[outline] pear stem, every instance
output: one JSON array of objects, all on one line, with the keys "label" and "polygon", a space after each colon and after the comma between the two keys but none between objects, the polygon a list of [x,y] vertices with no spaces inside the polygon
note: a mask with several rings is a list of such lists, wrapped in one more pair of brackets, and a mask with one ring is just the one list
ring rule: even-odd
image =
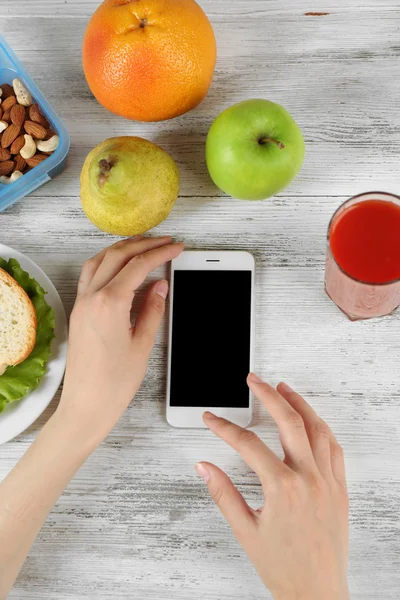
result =
[{"label": "pear stem", "polygon": [[101,159],[98,164],[99,165],[100,173],[98,177],[98,181],[100,188],[106,183],[109,174],[112,168],[118,161],[117,157],[110,156],[106,159]]},{"label": "pear stem", "polygon": [[284,149],[285,147],[285,145],[281,142],[272,138],[263,137],[258,140],[259,144],[262,145],[269,143],[273,143],[274,144],[280,149]]},{"label": "pear stem", "polygon": [[103,159],[99,161],[99,163],[100,171],[104,174],[110,171],[112,167],[112,164],[105,159]]}]

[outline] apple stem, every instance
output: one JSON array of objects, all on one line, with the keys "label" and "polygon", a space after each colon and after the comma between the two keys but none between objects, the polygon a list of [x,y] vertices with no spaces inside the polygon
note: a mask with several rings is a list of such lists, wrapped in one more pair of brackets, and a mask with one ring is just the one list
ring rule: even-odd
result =
[{"label": "apple stem", "polygon": [[260,145],[263,145],[269,143],[274,143],[280,149],[284,149],[285,147],[285,145],[281,142],[272,138],[268,138],[264,137],[258,140]]}]

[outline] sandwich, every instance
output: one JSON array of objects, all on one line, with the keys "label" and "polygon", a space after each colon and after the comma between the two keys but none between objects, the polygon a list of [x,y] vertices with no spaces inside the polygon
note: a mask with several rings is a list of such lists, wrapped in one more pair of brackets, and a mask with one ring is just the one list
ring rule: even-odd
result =
[{"label": "sandwich", "polygon": [[51,344],[54,337],[54,311],[47,303],[45,299],[45,292],[36,280],[30,277],[28,273],[21,268],[17,260],[13,259],[6,261],[0,257],[0,413],[8,404],[22,399],[31,391],[36,388],[46,371],[46,365],[51,353]]}]

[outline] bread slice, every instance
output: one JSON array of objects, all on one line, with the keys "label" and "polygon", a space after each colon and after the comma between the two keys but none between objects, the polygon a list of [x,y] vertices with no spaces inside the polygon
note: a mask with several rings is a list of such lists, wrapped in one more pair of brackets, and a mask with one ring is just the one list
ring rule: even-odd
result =
[{"label": "bread slice", "polygon": [[8,366],[14,366],[24,361],[32,351],[35,345],[36,339],[37,318],[35,309],[30,299],[22,287],[7,272],[0,268],[0,375],[2,375]]}]

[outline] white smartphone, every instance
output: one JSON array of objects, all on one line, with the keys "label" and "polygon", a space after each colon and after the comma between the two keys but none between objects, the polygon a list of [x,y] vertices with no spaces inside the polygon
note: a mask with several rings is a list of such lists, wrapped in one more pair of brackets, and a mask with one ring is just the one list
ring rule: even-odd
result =
[{"label": "white smartphone", "polygon": [[170,291],[168,370],[167,391],[167,422],[174,427],[191,428],[205,427],[202,418],[203,413],[208,410],[237,424],[246,427],[251,423],[253,398],[246,382],[247,375],[253,368],[253,352],[255,321],[254,293],[255,261],[250,253],[238,251],[184,251],[178,258],[172,261]]}]

